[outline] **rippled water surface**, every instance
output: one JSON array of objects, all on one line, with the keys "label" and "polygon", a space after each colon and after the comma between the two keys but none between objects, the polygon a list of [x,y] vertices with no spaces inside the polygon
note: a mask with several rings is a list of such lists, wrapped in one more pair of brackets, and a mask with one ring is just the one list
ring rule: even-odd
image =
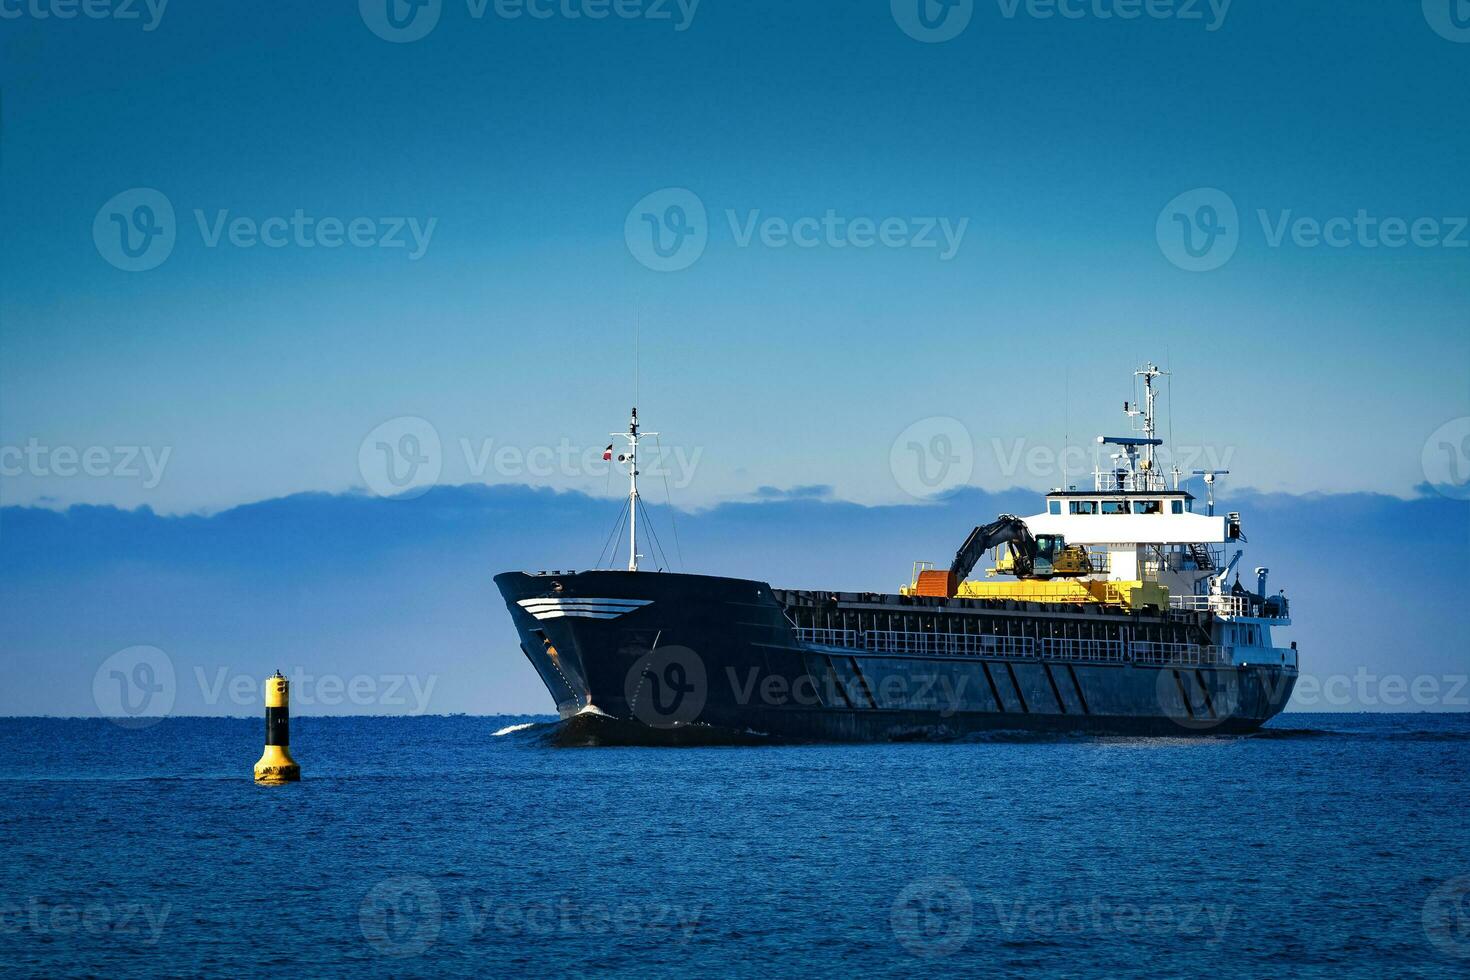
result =
[{"label": "rippled water surface", "polygon": [[528,718],[293,719],[293,749],[305,772],[300,785],[260,789],[249,778],[263,734],[259,720],[172,719],[135,731],[105,721],[1,719],[0,841],[9,867],[0,908],[0,962],[10,974],[361,973],[547,976],[588,970],[642,976],[733,974],[770,977],[817,970],[859,975],[1289,974],[1467,976],[1470,968],[1470,717],[1285,715],[1259,736],[1160,740],[997,736],[965,743],[787,747],[583,748],[591,734]]}]

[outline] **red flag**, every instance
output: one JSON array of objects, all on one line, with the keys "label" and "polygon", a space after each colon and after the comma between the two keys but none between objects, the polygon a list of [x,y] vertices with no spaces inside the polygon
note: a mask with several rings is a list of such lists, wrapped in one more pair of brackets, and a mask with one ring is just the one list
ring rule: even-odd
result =
[{"label": "red flag", "polygon": [[609,444],[605,450],[602,457],[604,461],[611,461],[613,445]]}]

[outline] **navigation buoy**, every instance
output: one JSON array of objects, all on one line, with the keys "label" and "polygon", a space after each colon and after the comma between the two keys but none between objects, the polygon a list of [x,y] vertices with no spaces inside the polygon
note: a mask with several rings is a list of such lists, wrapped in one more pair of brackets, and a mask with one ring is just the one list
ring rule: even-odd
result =
[{"label": "navigation buoy", "polygon": [[300,780],[300,767],[291,756],[289,749],[289,688],[287,679],[278,671],[265,682],[266,736],[263,754],[254,767],[254,778],[258,784],[275,785]]}]

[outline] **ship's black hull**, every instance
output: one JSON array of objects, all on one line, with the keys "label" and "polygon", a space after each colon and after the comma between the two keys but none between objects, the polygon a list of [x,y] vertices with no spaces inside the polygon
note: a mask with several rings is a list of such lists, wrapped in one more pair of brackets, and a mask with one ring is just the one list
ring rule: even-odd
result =
[{"label": "ship's black hull", "polygon": [[[1082,658],[898,653],[854,648],[839,635],[798,638],[793,594],[775,591],[762,582],[706,576],[599,571],[548,575],[505,573],[494,579],[511,612],[524,652],[551,693],[563,719],[582,714],[605,714],[612,741],[698,742],[713,730],[733,736],[808,741],[946,739],[999,730],[1149,735],[1234,734],[1252,732],[1284,708],[1295,681],[1296,670],[1276,664],[1233,665],[1185,663],[1090,662]],[[1041,609],[990,612],[966,603],[966,616],[1006,615],[1041,630],[1053,616]],[[1145,616],[1126,615],[1104,629],[1156,629]]]}]

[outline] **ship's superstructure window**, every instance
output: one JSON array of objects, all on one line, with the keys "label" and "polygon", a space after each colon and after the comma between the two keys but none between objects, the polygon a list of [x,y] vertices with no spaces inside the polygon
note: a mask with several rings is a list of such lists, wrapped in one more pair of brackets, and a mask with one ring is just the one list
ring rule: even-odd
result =
[{"label": "ship's superstructure window", "polygon": [[1060,515],[1062,512],[1062,501],[1053,499],[1048,502],[1048,510],[1051,515]]},{"label": "ship's superstructure window", "polygon": [[1091,515],[1096,514],[1098,505],[1096,501],[1087,500],[1085,501],[1071,501],[1069,509],[1071,514],[1078,515]]},{"label": "ship's superstructure window", "polygon": [[1101,505],[1101,510],[1102,514],[1124,514],[1128,513],[1128,506],[1126,501],[1103,501]]},{"label": "ship's superstructure window", "polygon": [[1171,502],[1171,512],[1174,514],[1182,514],[1184,511],[1184,502],[1181,500],[1175,500]]},{"label": "ship's superstructure window", "polygon": [[1151,514],[1158,514],[1162,513],[1162,502],[1158,500],[1139,500],[1133,502],[1133,510],[1134,514],[1144,515]]}]

